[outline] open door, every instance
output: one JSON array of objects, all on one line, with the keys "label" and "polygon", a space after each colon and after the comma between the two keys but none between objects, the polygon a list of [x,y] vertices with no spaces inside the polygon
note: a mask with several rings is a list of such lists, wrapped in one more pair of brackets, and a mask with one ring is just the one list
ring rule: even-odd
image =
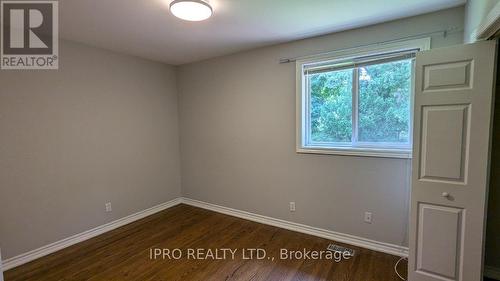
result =
[{"label": "open door", "polygon": [[416,80],[414,118],[414,146],[413,150],[410,230],[409,276],[409,281],[482,281],[483,255],[489,164],[493,90],[495,71],[496,41],[486,41],[477,43],[432,50],[418,53],[416,59]]}]

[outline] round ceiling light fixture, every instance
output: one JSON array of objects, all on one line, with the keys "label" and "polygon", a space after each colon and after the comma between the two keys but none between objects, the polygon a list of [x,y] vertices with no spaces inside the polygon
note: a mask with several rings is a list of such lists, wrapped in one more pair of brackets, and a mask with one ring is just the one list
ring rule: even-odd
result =
[{"label": "round ceiling light fixture", "polygon": [[189,21],[201,21],[209,18],[213,14],[213,10],[211,6],[206,2],[202,0],[175,0],[170,3],[170,10],[173,15],[181,19]]}]

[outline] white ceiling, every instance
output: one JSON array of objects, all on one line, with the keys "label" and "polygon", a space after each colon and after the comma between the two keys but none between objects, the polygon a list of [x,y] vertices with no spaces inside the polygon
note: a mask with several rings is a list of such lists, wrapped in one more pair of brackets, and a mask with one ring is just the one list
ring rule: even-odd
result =
[{"label": "white ceiling", "polygon": [[175,65],[187,63],[262,46],[284,42],[358,27],[439,10],[464,4],[467,0],[209,0],[215,10],[212,18],[202,22],[187,22],[176,18],[169,13],[168,6],[172,0],[61,0],[60,5],[60,31],[63,38]]}]

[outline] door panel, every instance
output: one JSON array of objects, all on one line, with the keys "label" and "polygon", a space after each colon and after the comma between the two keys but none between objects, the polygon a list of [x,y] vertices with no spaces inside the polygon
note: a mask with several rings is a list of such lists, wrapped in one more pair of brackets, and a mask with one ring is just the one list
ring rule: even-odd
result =
[{"label": "door panel", "polygon": [[452,62],[429,65],[424,66],[424,86],[423,91],[427,92],[432,91],[445,91],[455,89],[464,89],[471,88],[472,72],[471,61],[461,61],[457,62]]},{"label": "door panel", "polygon": [[495,71],[496,42],[488,41],[467,45],[463,45],[421,52],[417,54],[416,63],[414,118],[414,133],[410,228],[409,281],[480,281],[482,277],[483,247],[488,179],[493,90]]},{"label": "door panel", "polygon": [[453,182],[465,183],[465,171],[467,167],[466,159],[467,149],[469,114],[469,105],[440,105],[438,106],[423,106],[422,111],[422,138],[421,142],[422,146],[421,154],[421,180],[439,180]]},{"label": "door panel", "polygon": [[[419,224],[418,243],[419,247],[417,250],[417,272],[436,277],[437,279],[456,280],[460,274],[461,250],[462,237],[463,211],[462,209],[426,204],[419,204]],[[440,230],[438,233],[435,228],[436,224],[440,226]]]}]

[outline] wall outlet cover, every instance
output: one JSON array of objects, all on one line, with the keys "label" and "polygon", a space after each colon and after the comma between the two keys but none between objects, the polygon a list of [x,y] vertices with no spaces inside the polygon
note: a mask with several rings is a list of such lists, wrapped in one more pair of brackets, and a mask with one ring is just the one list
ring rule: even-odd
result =
[{"label": "wall outlet cover", "polygon": [[112,210],[112,206],[110,202],[106,203],[105,206],[106,212],[111,212]]},{"label": "wall outlet cover", "polygon": [[366,223],[370,223],[371,225],[372,221],[372,213],[370,212],[365,212],[364,219],[364,220]]}]

